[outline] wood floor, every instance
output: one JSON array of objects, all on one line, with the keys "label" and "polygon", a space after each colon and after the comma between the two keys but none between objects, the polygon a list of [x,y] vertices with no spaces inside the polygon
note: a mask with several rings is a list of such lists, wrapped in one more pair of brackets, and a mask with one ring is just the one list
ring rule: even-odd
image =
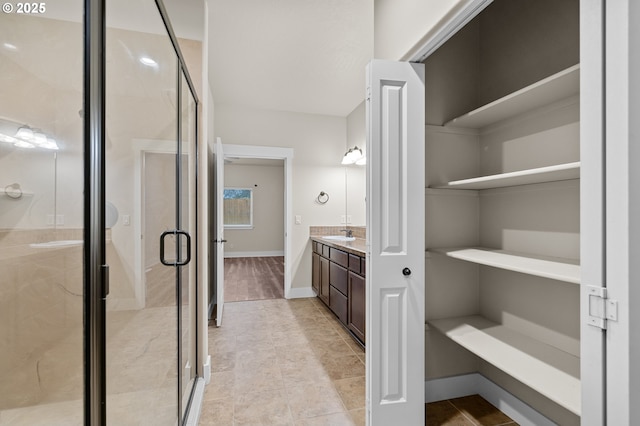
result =
[{"label": "wood floor", "polygon": [[225,258],[225,271],[224,296],[225,302],[256,300],[275,299],[284,298],[284,257],[279,256],[275,257],[259,257]]},{"label": "wood floor", "polygon": [[426,426],[517,426],[517,423],[479,395],[472,395],[453,399],[446,400],[425,404],[426,412]]}]

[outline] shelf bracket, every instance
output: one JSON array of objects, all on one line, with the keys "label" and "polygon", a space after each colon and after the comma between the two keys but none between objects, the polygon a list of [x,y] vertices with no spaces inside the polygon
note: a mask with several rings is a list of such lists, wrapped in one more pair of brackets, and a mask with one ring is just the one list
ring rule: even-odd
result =
[{"label": "shelf bracket", "polygon": [[614,300],[608,299],[606,288],[595,286],[587,286],[588,298],[588,324],[595,327],[605,330],[607,329],[607,321],[618,321],[618,302]]}]

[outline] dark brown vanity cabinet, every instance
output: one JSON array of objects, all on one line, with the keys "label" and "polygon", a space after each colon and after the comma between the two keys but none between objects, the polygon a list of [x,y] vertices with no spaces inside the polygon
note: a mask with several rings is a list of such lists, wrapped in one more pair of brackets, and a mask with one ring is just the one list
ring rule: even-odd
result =
[{"label": "dark brown vanity cabinet", "polygon": [[365,339],[365,309],[366,305],[365,298],[366,285],[365,274],[365,258],[313,241],[312,268],[312,286],[320,298],[352,333],[357,339],[364,343]]},{"label": "dark brown vanity cabinet", "polygon": [[[313,241],[312,266],[312,287],[318,296],[324,303],[328,305],[330,300],[329,278],[330,276],[330,262],[328,258],[329,254],[329,247]],[[326,253],[326,257],[322,257],[324,253]],[[325,250],[323,254],[323,249]]]}]

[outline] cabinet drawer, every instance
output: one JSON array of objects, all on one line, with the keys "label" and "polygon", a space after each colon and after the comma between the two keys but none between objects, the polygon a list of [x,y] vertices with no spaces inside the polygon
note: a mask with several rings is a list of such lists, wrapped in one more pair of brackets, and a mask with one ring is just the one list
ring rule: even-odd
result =
[{"label": "cabinet drawer", "polygon": [[345,295],[347,294],[348,290],[348,271],[344,268],[335,263],[331,262],[330,263],[329,281],[330,285],[334,287]]},{"label": "cabinet drawer", "polygon": [[348,300],[346,296],[340,292],[334,287],[330,285],[330,295],[329,299],[330,303],[330,308],[338,317],[342,323],[347,324],[348,316]]},{"label": "cabinet drawer", "polygon": [[312,249],[313,253],[321,254],[322,252],[321,244],[317,242],[313,241],[312,242]]},{"label": "cabinet drawer", "polygon": [[358,274],[362,273],[361,272],[361,258],[358,256],[351,254],[349,254],[349,264],[348,269]]},{"label": "cabinet drawer", "polygon": [[322,244],[319,244],[319,247],[320,245],[322,249],[322,253],[321,251],[322,256],[327,258],[331,257],[329,255],[330,251],[330,247]]},{"label": "cabinet drawer", "polygon": [[331,247],[330,252],[330,259],[334,262],[346,268],[348,267],[348,253],[345,252]]}]

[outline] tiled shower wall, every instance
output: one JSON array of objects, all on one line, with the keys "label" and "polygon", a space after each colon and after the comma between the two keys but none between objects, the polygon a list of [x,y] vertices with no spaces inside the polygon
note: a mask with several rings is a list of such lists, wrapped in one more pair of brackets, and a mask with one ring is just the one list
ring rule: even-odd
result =
[{"label": "tiled shower wall", "polygon": [[[0,348],[0,405],[0,410],[68,399],[81,399],[83,299],[83,229],[0,230]],[[130,306],[135,303],[135,295],[131,283],[123,278],[127,275],[114,247],[110,240],[110,231],[107,231],[107,253],[110,260],[111,291],[108,297],[108,310],[118,309],[118,304]],[[78,243],[59,247],[34,247],[32,244],[70,240]]]}]

